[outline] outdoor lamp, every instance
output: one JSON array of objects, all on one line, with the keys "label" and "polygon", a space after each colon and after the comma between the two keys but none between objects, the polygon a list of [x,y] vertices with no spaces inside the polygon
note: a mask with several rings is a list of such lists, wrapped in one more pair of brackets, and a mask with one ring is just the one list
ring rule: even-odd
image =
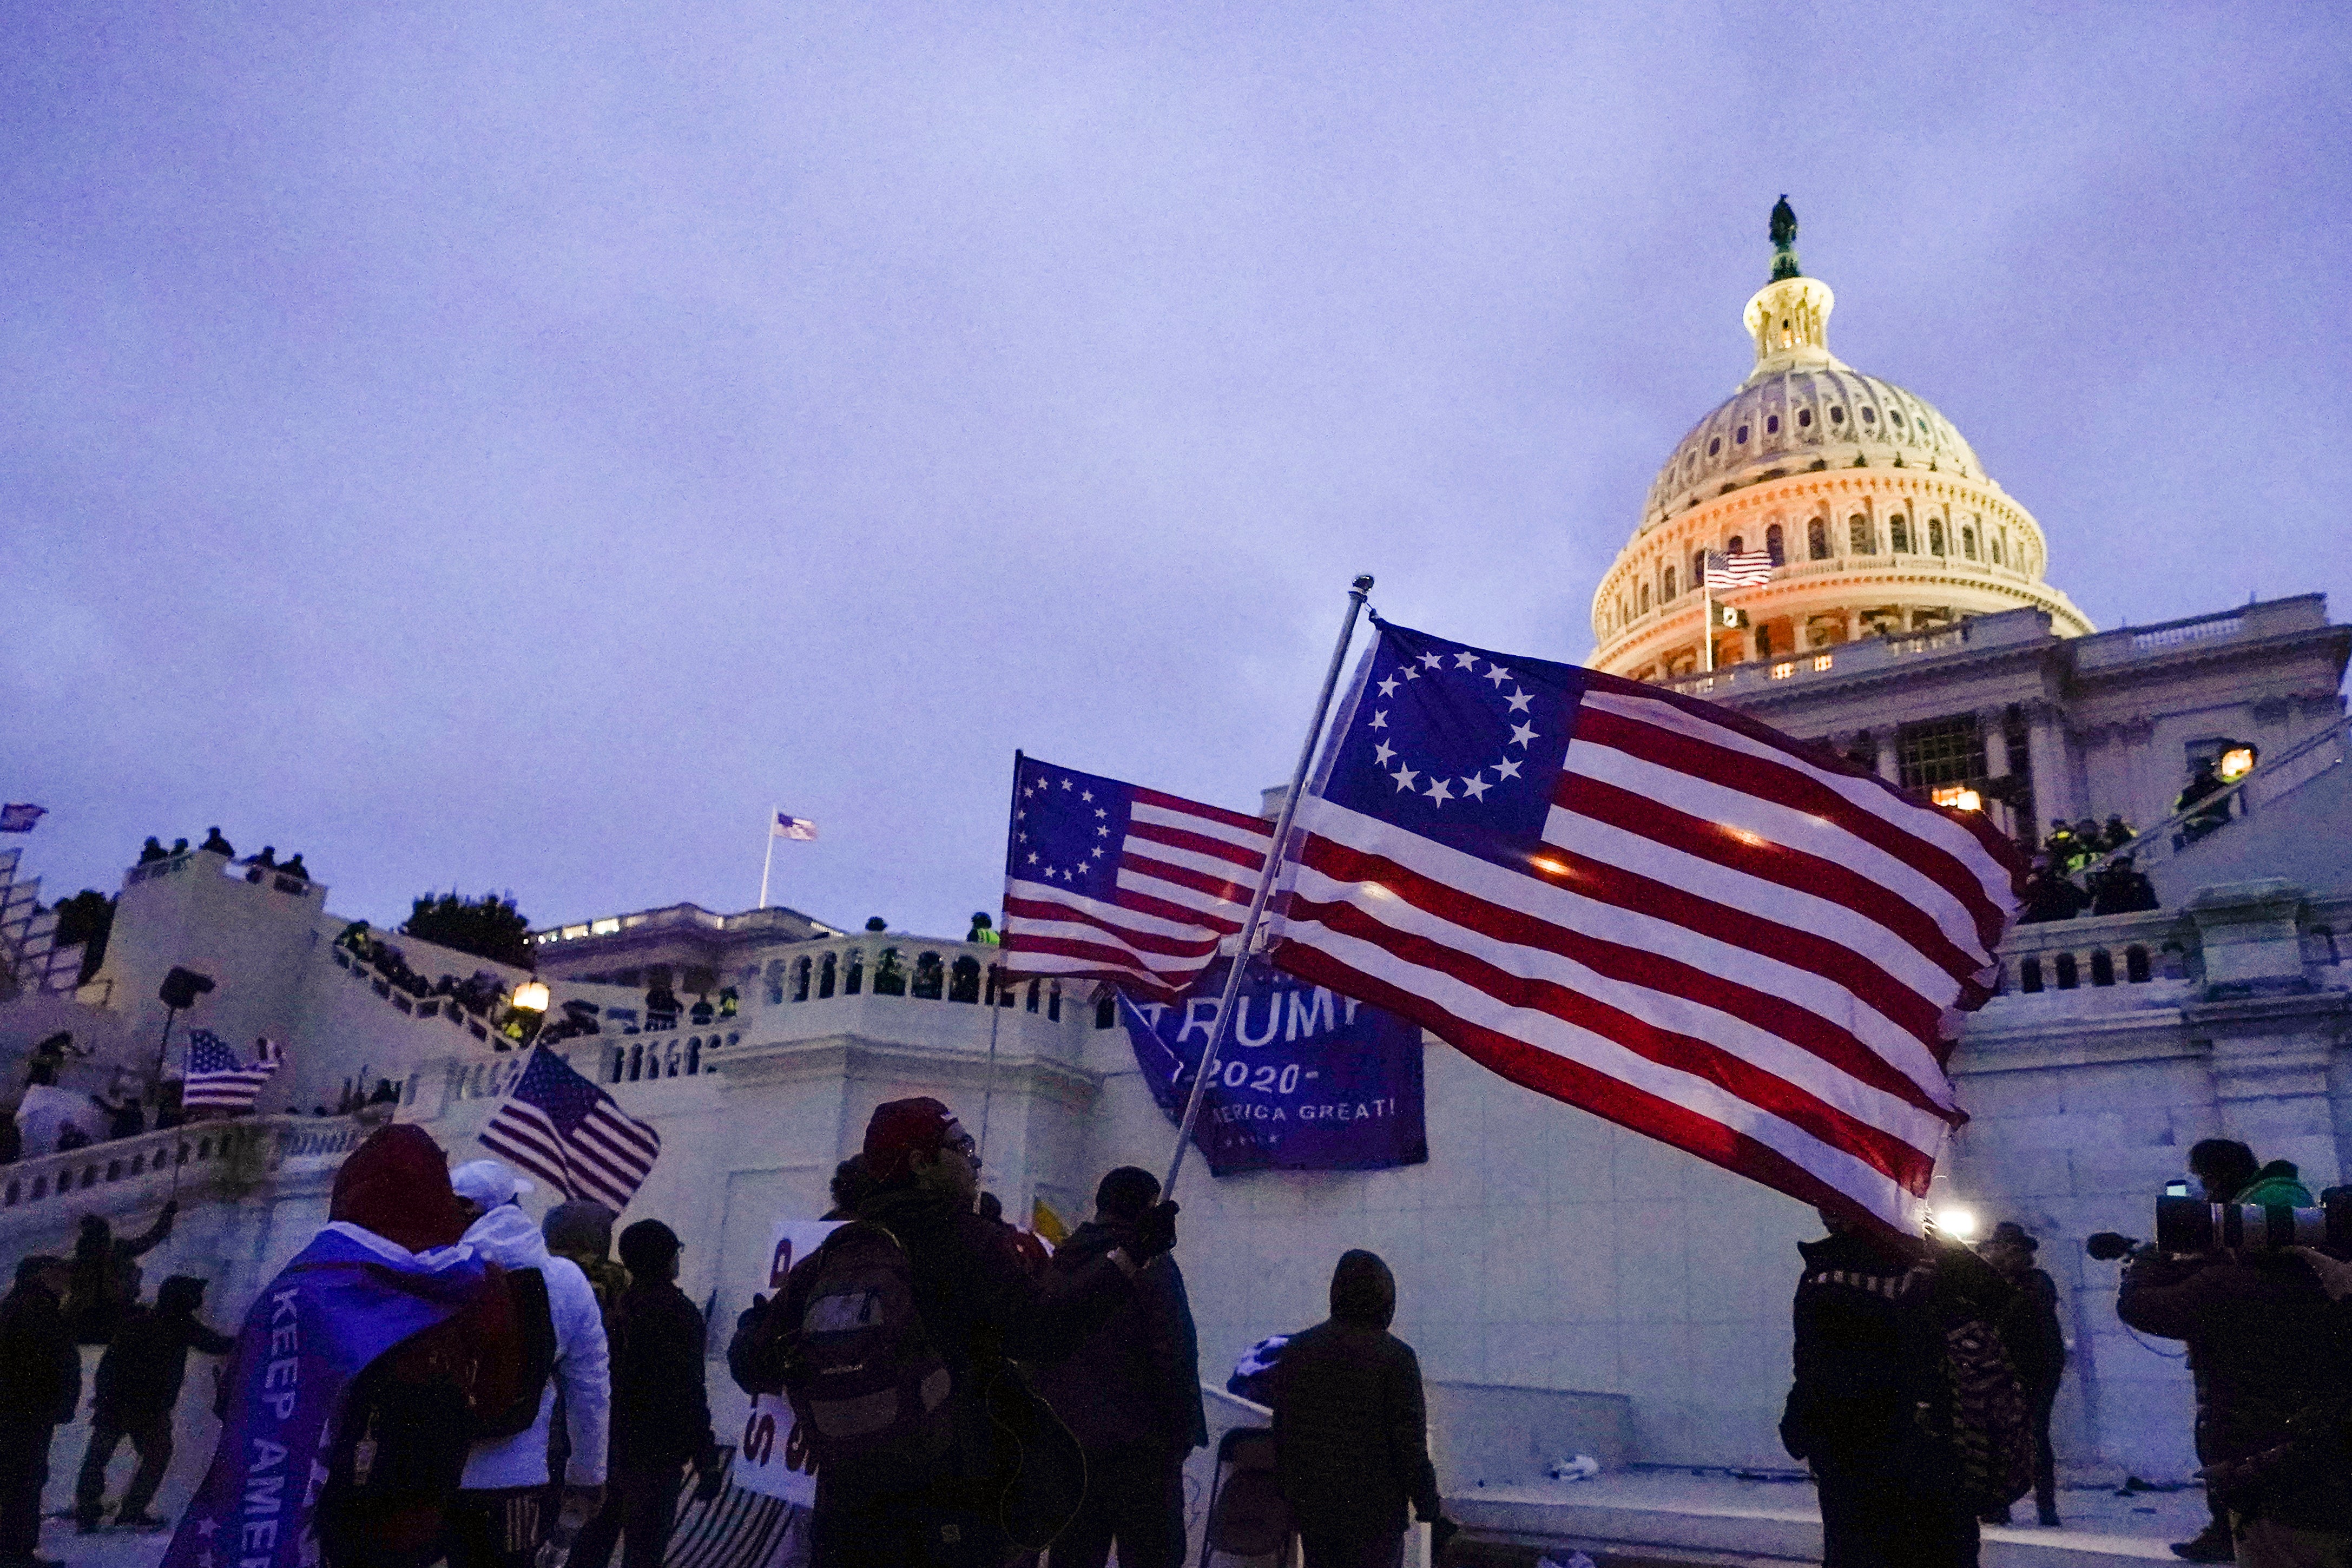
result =
[{"label": "outdoor lamp", "polygon": [[1979,790],[1965,784],[1957,784],[1940,787],[1932,792],[1931,798],[1934,804],[1966,811],[1980,811],[1982,806],[1982,798]]},{"label": "outdoor lamp", "polygon": [[2234,742],[2226,744],[2220,756],[2218,767],[2219,775],[2224,782],[2233,783],[2244,777],[2253,770],[2258,760],[2258,748],[2252,744]]},{"label": "outdoor lamp", "polygon": [[1955,1205],[1948,1206],[1936,1212],[1933,1217],[1934,1226],[1944,1235],[1955,1240],[1966,1243],[1975,1237],[1978,1225],[1977,1215],[1968,1207]]},{"label": "outdoor lamp", "polygon": [[516,987],[511,999],[511,1005],[518,1010],[542,1015],[551,1005],[551,993],[547,984],[535,980],[523,982]]}]

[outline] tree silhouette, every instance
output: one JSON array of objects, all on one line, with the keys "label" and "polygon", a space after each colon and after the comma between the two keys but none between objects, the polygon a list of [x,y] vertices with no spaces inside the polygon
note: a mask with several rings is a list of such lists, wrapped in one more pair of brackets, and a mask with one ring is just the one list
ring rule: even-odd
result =
[{"label": "tree silhouette", "polygon": [[478,899],[463,898],[453,889],[438,895],[425,894],[414,900],[411,917],[399,928],[405,934],[495,962],[528,970],[535,967],[535,952],[529,938],[530,923],[517,909],[512,894],[486,893]]}]

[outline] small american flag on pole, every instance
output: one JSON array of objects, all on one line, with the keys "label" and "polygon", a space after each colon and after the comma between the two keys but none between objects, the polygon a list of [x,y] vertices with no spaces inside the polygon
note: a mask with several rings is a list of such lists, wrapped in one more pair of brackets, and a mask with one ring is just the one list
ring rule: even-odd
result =
[{"label": "small american flag on pole", "polygon": [[572,1069],[559,1055],[539,1046],[505,1102],[478,1134],[478,1141],[491,1151],[544,1180],[571,1198],[594,1200],[617,1212],[625,1208],[651,1170],[660,1152],[661,1139],[656,1130],[623,1113],[611,1095]]},{"label": "small american flag on pole", "polygon": [[1178,998],[1214,959],[1220,940],[1241,931],[1272,838],[1272,824],[1254,816],[1023,756],[1018,764],[1007,859],[1003,950],[1010,974],[1088,977],[1108,981],[1165,1003]]},{"label": "small american flag on pole", "polygon": [[1978,815],[1927,805],[1868,773],[1725,708],[1586,669],[1492,654],[1383,623],[1357,693],[1326,742],[1321,780],[1299,805],[1277,966],[1411,1018],[1499,1074],[1812,1204],[1916,1234],[1930,1178],[1960,1113],[1945,1070],[1958,1015],[1986,1001],[2025,870],[2011,846]]},{"label": "small american flag on pole", "polygon": [[1708,590],[1768,584],[1776,563],[1769,553],[1764,551],[1725,552],[1706,552],[1704,572],[1704,585]]},{"label": "small american flag on pole", "polygon": [[190,1031],[182,1097],[183,1110],[251,1110],[260,1091],[284,1060],[281,1049],[267,1037],[257,1039],[257,1058],[251,1065],[242,1062],[228,1045],[210,1030],[198,1028]]},{"label": "small american flag on pole", "polygon": [[814,841],[818,837],[817,826],[813,819],[801,818],[777,811],[772,823],[771,837],[800,841]]}]

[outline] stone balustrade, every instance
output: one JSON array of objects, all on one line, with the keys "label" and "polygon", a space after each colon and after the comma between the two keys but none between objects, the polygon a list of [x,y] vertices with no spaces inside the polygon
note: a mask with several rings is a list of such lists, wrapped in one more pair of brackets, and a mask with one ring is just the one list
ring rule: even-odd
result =
[{"label": "stone balustrade", "polygon": [[356,1116],[325,1119],[272,1115],[197,1122],[0,1166],[0,1214],[30,1221],[43,1209],[100,1202],[110,1208],[153,1204],[175,1190],[184,1196],[209,1186],[249,1184],[289,1163],[322,1163],[330,1169],[374,1129]]}]

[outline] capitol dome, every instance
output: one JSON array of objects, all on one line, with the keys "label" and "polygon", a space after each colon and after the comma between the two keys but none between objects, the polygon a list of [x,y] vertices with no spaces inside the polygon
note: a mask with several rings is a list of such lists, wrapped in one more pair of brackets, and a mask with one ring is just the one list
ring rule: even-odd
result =
[{"label": "capitol dome", "polygon": [[[1742,317],[1757,354],[1754,368],[1734,395],[1699,421],[1669,455],[1645,500],[1639,526],[1593,597],[1594,668],[1643,679],[1666,679],[1753,659],[1773,659],[1868,636],[1899,636],[1947,626],[1969,616],[2026,607],[2042,609],[2062,636],[2089,632],[2091,623],[2042,577],[2046,549],[2039,524],[1985,473],[1976,453],[1947,417],[1914,393],[1848,367],[1828,352],[1825,326],[1835,299],[1828,285],[1801,274],[1793,248],[1796,222],[1784,199],[1774,214],[1775,258],[1771,280],[1749,300]],[[1717,605],[1702,586],[1709,554],[1769,558],[1767,580],[1724,590]],[[1711,607],[1717,613],[1710,646],[1704,623]]]}]

